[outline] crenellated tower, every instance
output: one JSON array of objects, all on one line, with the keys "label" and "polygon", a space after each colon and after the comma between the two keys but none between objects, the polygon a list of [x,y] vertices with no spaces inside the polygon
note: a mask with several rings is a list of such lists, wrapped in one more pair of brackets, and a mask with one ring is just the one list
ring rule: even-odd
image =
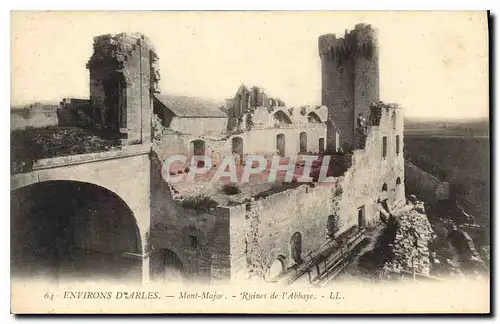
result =
[{"label": "crenellated tower", "polygon": [[319,52],[321,60],[322,88],[322,105],[328,106],[329,114],[327,141],[328,150],[336,150],[337,132],[340,138],[338,142],[344,151],[356,148],[356,122],[361,113],[365,120],[369,119],[370,103],[379,101],[379,55],[376,31],[370,25],[358,24],[351,32],[346,31],[344,37],[338,37],[334,34],[327,34],[319,37]]},{"label": "crenellated tower", "polygon": [[123,33],[115,35],[102,35],[94,38],[94,52],[87,65],[90,73],[90,99],[102,127],[118,132],[124,144],[148,143],[151,138],[151,118],[154,92],[158,92],[159,73],[157,65],[158,59],[154,48],[149,40],[143,34],[128,34]]}]

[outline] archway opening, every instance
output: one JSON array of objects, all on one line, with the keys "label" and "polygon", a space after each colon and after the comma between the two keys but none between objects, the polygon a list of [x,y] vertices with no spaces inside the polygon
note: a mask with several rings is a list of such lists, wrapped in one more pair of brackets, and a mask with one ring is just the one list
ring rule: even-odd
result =
[{"label": "archway opening", "polygon": [[234,137],[232,140],[232,153],[237,155],[237,161],[235,161],[241,165],[243,162],[243,139],[240,137]]},{"label": "archway opening", "polygon": [[290,241],[291,257],[294,262],[298,264],[302,263],[302,256],[301,258],[302,252],[302,240],[301,233],[299,232],[295,232],[292,236]]},{"label": "archway opening", "polygon": [[319,116],[314,112],[310,112],[307,116],[308,120],[308,123],[322,123],[322,122]]},{"label": "archway opening", "polygon": [[283,134],[278,134],[276,138],[276,148],[279,155],[283,157],[285,156],[285,135]]},{"label": "archway opening", "polygon": [[184,278],[185,274],[184,267],[179,257],[176,253],[171,250],[167,249],[161,249],[161,250],[153,252],[151,256],[151,276],[153,280],[158,281],[165,283],[177,283],[181,282]]},{"label": "archway opening", "polygon": [[323,153],[325,150],[325,142],[324,138],[319,138],[319,153]]},{"label": "archway opening", "polygon": [[126,107],[126,85],[125,78],[122,73],[113,73],[108,79],[103,82],[105,113],[100,115],[106,119],[103,122],[104,126],[114,131],[119,131],[119,127],[126,127],[127,114]]},{"label": "archway opening", "polygon": [[307,151],[307,133],[305,132],[301,132],[299,135],[300,153],[306,153]]},{"label": "archway opening", "polygon": [[272,280],[279,276],[279,275],[283,273],[286,268],[286,260],[285,256],[281,255],[279,255],[272,263],[268,271],[268,280]]},{"label": "archway opening", "polygon": [[[198,139],[196,140],[191,141],[190,146],[191,155],[198,156],[205,156],[206,152],[205,145],[205,141]],[[201,160],[197,162],[197,167],[201,168],[205,166],[205,161]]]},{"label": "archway opening", "polygon": [[292,124],[292,120],[291,119],[286,113],[281,110],[278,110],[273,116],[274,122],[276,125],[287,124]]},{"label": "archway opening", "polygon": [[21,276],[40,277],[50,280],[57,280],[67,278],[98,279],[127,279],[140,280],[142,276],[141,239],[134,215],[124,201],[111,191],[93,184],[70,181],[47,181],[21,188],[11,192],[11,265],[15,274]]}]

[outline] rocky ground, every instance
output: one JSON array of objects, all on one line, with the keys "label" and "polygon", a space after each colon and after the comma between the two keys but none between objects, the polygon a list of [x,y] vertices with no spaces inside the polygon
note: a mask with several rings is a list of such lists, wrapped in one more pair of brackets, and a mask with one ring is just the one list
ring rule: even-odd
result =
[{"label": "rocky ground", "polygon": [[423,202],[419,201],[413,196],[408,200],[406,205],[397,211],[378,229],[369,233],[365,240],[369,241],[361,251],[359,255],[338,279],[349,280],[355,279],[382,282],[389,280],[397,280],[414,278],[421,279],[443,279],[452,276],[480,275],[488,273],[488,261],[482,257],[482,245],[478,245],[475,237],[480,236],[480,227],[470,224],[463,224],[457,225],[453,219],[458,215],[448,215],[444,218],[439,218],[427,213]]}]

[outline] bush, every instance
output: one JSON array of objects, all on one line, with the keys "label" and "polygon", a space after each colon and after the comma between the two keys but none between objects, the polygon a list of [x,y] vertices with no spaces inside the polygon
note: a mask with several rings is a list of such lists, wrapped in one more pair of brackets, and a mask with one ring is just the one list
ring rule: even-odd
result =
[{"label": "bush", "polygon": [[222,187],[222,191],[227,195],[233,195],[241,193],[241,191],[236,185],[232,184],[226,184]]},{"label": "bush", "polygon": [[205,212],[215,208],[219,205],[218,202],[211,198],[202,194],[198,194],[200,195],[185,198],[181,203],[182,207],[199,211]]}]

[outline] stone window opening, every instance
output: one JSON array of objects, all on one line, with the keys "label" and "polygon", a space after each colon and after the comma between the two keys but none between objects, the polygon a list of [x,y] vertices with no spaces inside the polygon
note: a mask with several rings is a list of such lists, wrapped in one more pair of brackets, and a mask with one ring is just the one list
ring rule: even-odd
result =
[{"label": "stone window opening", "polygon": [[392,118],[393,130],[396,130],[397,126],[396,117],[396,112],[394,111],[392,115]]},{"label": "stone window opening", "polygon": [[276,146],[277,152],[280,156],[284,157],[285,155],[285,135],[281,133],[276,136]]},{"label": "stone window opening", "polygon": [[198,247],[198,240],[197,236],[193,235],[189,235],[190,247],[194,249],[197,249]]},{"label": "stone window opening", "polygon": [[388,190],[388,187],[386,183],[384,183],[382,187],[382,191],[385,192]]},{"label": "stone window opening", "polygon": [[305,132],[301,132],[299,135],[299,153],[307,153],[307,133]]},{"label": "stone window opening", "polygon": [[400,136],[398,135],[396,135],[396,155],[399,155],[400,151]]},{"label": "stone window opening", "polygon": [[383,139],[382,148],[382,157],[385,158],[387,157],[387,137],[385,136],[381,139]]},{"label": "stone window opening", "polygon": [[401,185],[401,179],[399,176],[396,181],[396,186]]}]

